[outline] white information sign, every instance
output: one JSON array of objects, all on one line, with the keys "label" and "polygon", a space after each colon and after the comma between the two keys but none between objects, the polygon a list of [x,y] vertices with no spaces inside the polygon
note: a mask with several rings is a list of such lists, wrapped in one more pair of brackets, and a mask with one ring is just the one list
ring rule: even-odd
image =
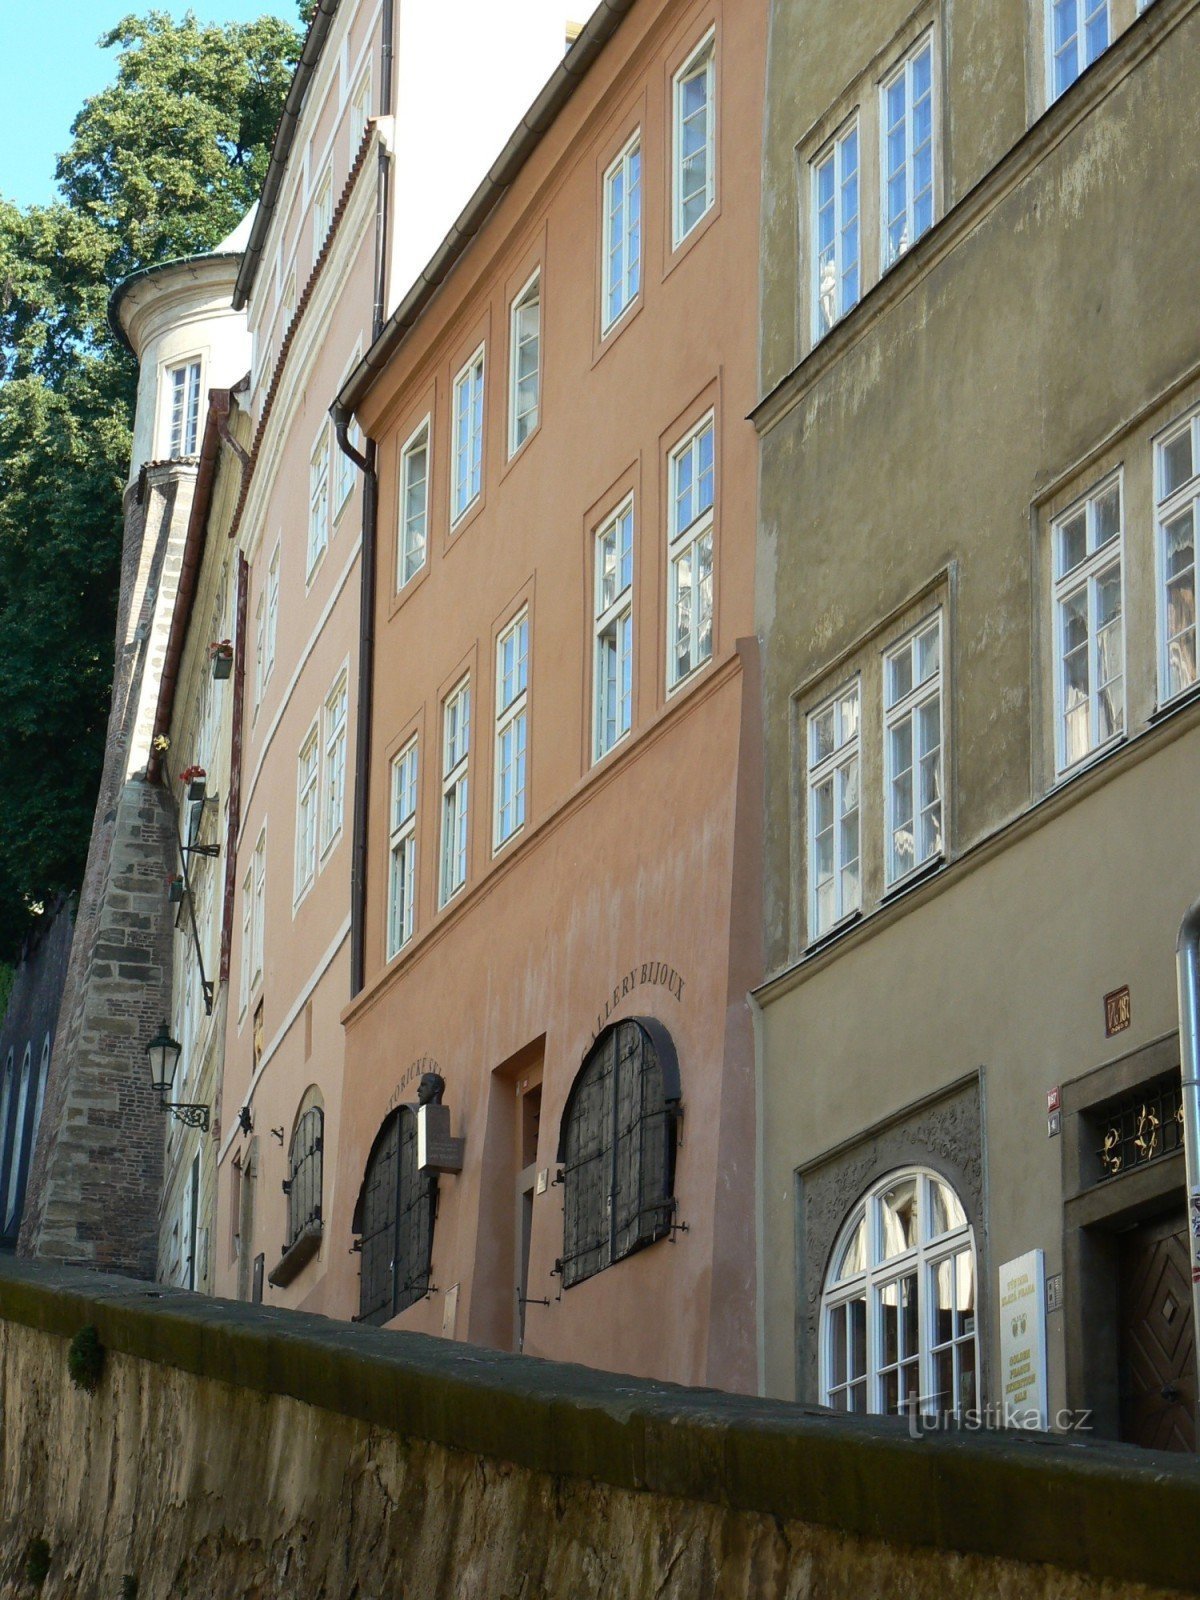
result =
[{"label": "white information sign", "polygon": [[1045,1266],[1043,1250],[1033,1250],[1002,1265],[999,1270],[999,1305],[1001,1362],[1001,1408],[1004,1425],[1045,1430],[1048,1425],[1045,1307]]}]

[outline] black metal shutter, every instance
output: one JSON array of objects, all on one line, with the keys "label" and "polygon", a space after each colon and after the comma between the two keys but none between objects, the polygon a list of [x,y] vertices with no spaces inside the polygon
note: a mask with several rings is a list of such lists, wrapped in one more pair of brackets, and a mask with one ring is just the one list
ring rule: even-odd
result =
[{"label": "black metal shutter", "polygon": [[361,1245],[360,1320],[378,1323],[386,1322],[392,1315],[398,1182],[399,1115],[391,1117],[369,1160],[364,1182]]},{"label": "black metal shutter", "polygon": [[310,1223],[321,1219],[323,1162],[323,1110],[318,1106],[312,1106],[300,1118],[294,1133],[289,1153],[288,1226],[287,1247],[291,1246]]},{"label": "black metal shutter", "polygon": [[673,1202],[669,1174],[669,1152],[673,1126],[665,1098],[663,1076],[653,1045],[637,1023],[626,1023],[618,1031],[617,1139],[615,1169],[613,1259],[619,1259],[669,1233]]},{"label": "black metal shutter", "polygon": [[398,1186],[396,1219],[395,1292],[392,1315],[397,1314],[429,1293],[433,1227],[437,1181],[436,1174],[423,1174],[418,1170],[416,1117],[409,1108],[403,1107],[399,1117]]},{"label": "black metal shutter", "polygon": [[611,1216],[610,1212],[613,1096],[616,1071],[616,1037],[610,1032],[585,1063],[573,1089],[567,1129],[564,1170],[564,1234],[563,1283],[566,1288],[595,1274],[611,1262]]}]

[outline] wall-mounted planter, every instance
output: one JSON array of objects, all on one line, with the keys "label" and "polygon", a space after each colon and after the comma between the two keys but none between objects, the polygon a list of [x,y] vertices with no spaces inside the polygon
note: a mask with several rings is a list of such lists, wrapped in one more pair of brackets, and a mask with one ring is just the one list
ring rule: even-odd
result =
[{"label": "wall-mounted planter", "polygon": [[184,880],[182,876],[177,876],[168,883],[168,898],[170,903],[177,904],[183,902],[185,891]]},{"label": "wall-mounted planter", "polygon": [[213,656],[212,660],[213,678],[217,680],[223,680],[231,677],[233,661],[232,654],[219,653]]}]

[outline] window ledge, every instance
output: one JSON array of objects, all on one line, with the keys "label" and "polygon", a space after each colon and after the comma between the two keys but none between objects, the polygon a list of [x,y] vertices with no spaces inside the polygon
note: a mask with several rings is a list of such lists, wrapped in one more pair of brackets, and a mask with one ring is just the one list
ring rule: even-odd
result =
[{"label": "window ledge", "polygon": [[947,858],[944,853],[939,853],[895,882],[880,898],[879,905],[890,904],[938,873],[946,864]]},{"label": "window ledge", "polygon": [[861,907],[842,918],[823,934],[809,942],[804,949],[805,957],[813,955],[832,945],[851,930],[862,920],[863,913]]},{"label": "window ledge", "polygon": [[268,1281],[272,1286],[281,1288],[289,1285],[317,1254],[323,1237],[323,1223],[319,1218],[306,1225],[292,1244],[284,1250],[280,1260],[268,1275]]},{"label": "window ledge", "polygon": [[1152,726],[1189,707],[1200,701],[1200,680],[1158,706],[1147,718],[1148,724]]}]

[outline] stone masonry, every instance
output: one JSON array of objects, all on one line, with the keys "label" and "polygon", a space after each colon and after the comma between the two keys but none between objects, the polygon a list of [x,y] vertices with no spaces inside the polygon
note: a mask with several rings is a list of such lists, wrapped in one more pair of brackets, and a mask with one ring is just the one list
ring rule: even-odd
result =
[{"label": "stone masonry", "polygon": [[69,966],[19,1241],[20,1253],[154,1277],[164,1121],[150,1087],[144,1045],[171,1006],[171,924],[165,884],[177,869],[176,823],[169,792],[145,780],[152,726],[196,477],[194,462],[149,464],[127,490],[112,697],[103,769]]}]

